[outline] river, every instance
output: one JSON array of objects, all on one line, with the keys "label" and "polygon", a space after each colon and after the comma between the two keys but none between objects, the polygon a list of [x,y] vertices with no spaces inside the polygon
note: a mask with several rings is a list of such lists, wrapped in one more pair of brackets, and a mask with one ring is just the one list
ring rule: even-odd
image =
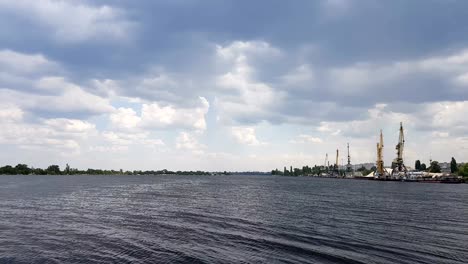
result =
[{"label": "river", "polygon": [[296,178],[273,176],[188,176],[162,175],[158,176],[0,176],[0,263],[307,263],[465,263],[468,259],[468,184],[455,185],[328,179],[300,177]]}]

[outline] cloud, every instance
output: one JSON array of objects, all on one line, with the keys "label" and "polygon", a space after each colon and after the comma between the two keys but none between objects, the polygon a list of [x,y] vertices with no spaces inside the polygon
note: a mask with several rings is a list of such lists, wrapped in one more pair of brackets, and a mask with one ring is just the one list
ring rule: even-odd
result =
[{"label": "cloud", "polygon": [[180,132],[177,138],[176,139],[176,148],[182,150],[188,150],[193,152],[199,154],[203,153],[203,149],[207,146],[205,146],[199,143],[195,136],[187,132]]},{"label": "cloud", "polygon": [[460,75],[456,77],[455,82],[461,86],[465,87],[465,90],[467,86],[468,88],[468,71],[467,73],[461,74]]},{"label": "cloud", "polygon": [[198,130],[206,130],[206,125],[205,116],[209,109],[209,102],[203,97],[199,97],[199,105],[194,108],[190,108],[186,109],[182,108],[176,108],[170,105],[166,106],[162,106],[156,103],[148,104],[143,104],[142,109],[141,118],[143,127],[152,127],[159,128],[176,126],[192,128]]},{"label": "cloud", "polygon": [[2,120],[4,122],[12,122],[19,121],[23,119],[24,111],[18,107],[14,106],[3,105],[1,106],[0,107],[0,120]]},{"label": "cloud", "polygon": [[367,117],[361,120],[357,120],[341,121],[337,122],[333,121],[322,121],[316,129],[324,134],[335,136],[340,135],[357,138],[362,137],[369,137],[377,133],[381,129],[390,128],[403,121],[406,124],[414,124],[414,118],[410,115],[391,111],[386,104],[378,104],[368,110]]},{"label": "cloud", "polygon": [[113,145],[120,145],[124,146],[129,145],[141,145],[145,147],[158,147],[166,145],[161,139],[157,139],[151,138],[149,132],[124,133],[122,132],[104,131],[102,135],[104,139]]},{"label": "cloud", "polygon": [[69,81],[66,77],[52,74],[64,72],[59,64],[48,59],[41,54],[27,54],[16,52],[9,50],[4,50],[0,52],[0,68],[3,72],[0,75],[0,97],[3,101],[7,101],[19,107],[23,110],[39,116],[54,117],[79,117],[97,115],[109,112],[114,110],[109,100],[87,92],[87,88]]},{"label": "cloud", "polygon": [[15,93],[20,97],[14,101],[18,101],[21,98],[20,104],[24,105],[26,109],[33,111],[36,113],[43,113],[50,116],[70,115],[79,116],[89,116],[112,112],[114,109],[110,104],[109,100],[92,94],[87,92],[86,89],[68,81],[61,77],[56,77],[39,80],[38,86],[42,89],[55,91],[55,94],[47,95],[36,95]]},{"label": "cloud", "polygon": [[449,137],[449,133],[447,132],[434,131],[433,133],[432,131],[432,136],[434,137],[441,138],[445,138]]},{"label": "cloud", "polygon": [[141,121],[141,117],[137,116],[137,113],[131,108],[126,108],[120,107],[122,108],[119,108],[113,113],[110,116],[111,123],[116,127],[122,128],[125,129],[130,129],[135,128],[139,125]]},{"label": "cloud", "polygon": [[46,70],[54,69],[57,67],[56,63],[47,59],[41,54],[27,54],[21,53],[6,49],[7,50],[0,50],[0,70],[17,73],[29,73],[42,72]]},{"label": "cloud", "polygon": [[[351,96],[355,98],[362,96],[368,100],[375,102],[383,99],[387,102],[398,101],[407,101],[420,103],[438,100],[456,100],[461,94],[468,95],[468,89],[462,90],[453,86],[455,85],[464,85],[464,77],[468,72],[468,50],[463,50],[446,56],[441,55],[418,59],[397,61],[386,64],[380,64],[365,62],[357,63],[353,65],[344,67],[336,67],[329,69],[326,73],[327,78],[324,84],[330,87],[331,95],[342,97],[343,103],[346,103],[344,96]],[[447,87],[446,89],[440,89],[441,85]]]},{"label": "cloud", "polygon": [[304,64],[297,67],[282,77],[284,84],[293,89],[297,87],[304,88],[304,86],[309,86],[314,85],[314,83],[316,79],[315,73],[311,67],[311,66],[307,64]]},{"label": "cloud", "polygon": [[252,57],[275,56],[279,56],[282,52],[276,48],[271,46],[268,42],[262,41],[234,41],[226,46],[217,45],[216,48],[217,55],[223,60],[233,63],[237,63],[242,60],[247,59]]},{"label": "cloud", "polygon": [[0,7],[4,11],[13,12],[35,26],[40,25],[50,29],[55,40],[62,43],[80,43],[91,39],[103,41],[108,41],[118,39],[126,39],[134,24],[126,18],[123,11],[107,5],[94,6],[74,1],[55,0],[20,0],[16,1],[0,0]]},{"label": "cloud", "polygon": [[122,129],[148,129],[157,128],[161,129],[172,128],[188,128],[203,131],[207,128],[205,117],[209,109],[209,102],[203,97],[199,97],[199,105],[193,108],[180,108],[173,105],[169,105],[163,106],[157,103],[145,104],[147,103],[142,104],[141,111],[141,116],[138,116],[136,112],[131,108],[120,108],[109,116],[114,127]]},{"label": "cloud", "polygon": [[117,96],[116,91],[119,89],[118,85],[120,85],[115,81],[111,79],[107,79],[101,80],[97,79],[93,79],[89,81],[89,86],[87,90],[92,93],[97,95],[101,97],[106,97]]},{"label": "cloud", "polygon": [[71,119],[61,118],[57,118],[55,119],[49,119],[44,121],[45,124],[58,131],[61,131],[71,133],[85,133],[89,131],[95,130],[95,124],[90,123],[82,120]]},{"label": "cloud", "polygon": [[310,135],[302,134],[298,136],[296,136],[298,137],[290,141],[290,143],[299,144],[307,143],[311,143],[315,144],[318,143],[322,143],[323,141],[321,138],[312,136]]},{"label": "cloud", "polygon": [[[291,163],[298,166],[313,162],[321,165],[326,152],[332,153],[350,141],[353,161],[375,161],[375,142],[380,128],[384,129],[386,146],[385,158],[389,160],[395,156],[394,145],[398,135],[398,123],[403,120],[407,135],[407,159],[429,157],[430,152],[440,160],[468,156],[466,151],[468,80],[468,51],[464,46],[468,39],[465,28],[467,4],[462,1],[419,3],[384,2],[343,0],[301,1],[296,5],[281,3],[270,5],[240,1],[224,4],[153,1],[96,1],[30,0],[0,1],[0,100],[0,141],[9,151],[0,154],[0,159],[8,162],[29,157],[33,160],[47,161],[57,159],[52,153],[80,153],[75,166],[125,166],[138,169],[145,165],[154,170],[154,161],[178,169],[192,167],[203,169],[270,169]],[[239,10],[247,9],[263,15],[246,17]],[[260,130],[275,132],[271,135],[259,134]],[[392,16],[387,10],[394,10],[399,16]],[[220,145],[227,153],[218,154]],[[182,156],[185,164],[177,163]],[[432,35],[442,36],[438,38],[427,38]]]},{"label": "cloud", "polygon": [[468,101],[461,101],[459,102],[438,102],[426,105],[423,109],[425,116],[430,116],[432,120],[429,123],[432,129],[436,129],[441,128],[446,129],[450,131],[456,135],[463,135],[468,133]]},{"label": "cloud", "polygon": [[175,80],[175,78],[166,73],[158,73],[154,74],[151,74],[142,78],[142,79],[138,81],[133,91],[128,91],[134,96],[138,96],[147,100],[159,101],[174,102],[179,102],[183,98],[179,92],[185,91],[184,87],[188,84],[181,84],[182,80],[181,79]]},{"label": "cloud", "polygon": [[6,118],[0,118],[0,144],[16,146],[22,149],[32,149],[56,152],[65,155],[73,155],[81,152],[80,141],[85,140],[95,132],[95,125],[91,123],[80,120],[68,119],[63,118],[59,119],[46,119],[39,123],[30,123],[23,119],[23,112],[18,108],[13,106],[6,109],[4,108],[0,110],[0,114]]},{"label": "cloud", "polygon": [[48,59],[43,54],[31,54],[21,53],[7,49],[5,50],[0,50],[0,89],[5,88],[13,88],[17,90],[26,90],[31,91],[36,89],[35,86],[34,81],[44,75],[62,71],[57,63]]},{"label": "cloud", "polygon": [[[280,52],[265,42],[242,42],[236,41],[227,46],[218,46],[216,51],[218,58],[221,62],[231,65],[226,72],[216,77],[216,85],[219,87],[221,95],[217,98],[217,106],[220,112],[221,118],[227,121],[256,122],[270,119],[270,111],[276,102],[280,101],[284,98],[284,94],[265,83],[261,82],[255,80],[255,69],[250,65],[251,61],[259,57],[266,56],[277,56]],[[222,95],[225,91],[226,95]]]},{"label": "cloud", "polygon": [[251,127],[232,127],[231,129],[231,133],[234,138],[238,142],[245,145],[252,146],[257,146],[264,145],[267,143],[262,142],[257,139],[256,134],[255,128]]}]

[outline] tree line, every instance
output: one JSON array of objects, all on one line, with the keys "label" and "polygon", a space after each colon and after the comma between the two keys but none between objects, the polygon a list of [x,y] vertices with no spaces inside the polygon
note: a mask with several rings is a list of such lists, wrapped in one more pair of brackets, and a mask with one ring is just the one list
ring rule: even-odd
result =
[{"label": "tree line", "polygon": [[61,170],[59,165],[51,165],[44,169],[31,167],[25,164],[19,164],[15,166],[7,165],[0,168],[0,175],[68,175],[151,175],[166,174],[189,175],[210,175],[210,172],[200,171],[172,171],[164,169],[162,170],[144,170],[123,171],[122,169],[118,170],[111,170],[93,169],[89,168],[85,170],[80,170],[75,168],[71,168],[67,163],[63,170]]},{"label": "tree line", "polygon": [[[468,163],[462,164],[457,164],[457,163],[454,157],[451,158],[450,167],[450,171],[452,174],[456,174],[465,178],[468,178]],[[420,162],[420,160],[416,160],[415,165],[415,170],[420,171],[425,171],[435,173],[440,173],[441,171],[441,167],[438,161],[432,161],[429,167],[426,166],[426,164]]]},{"label": "tree line", "polygon": [[[312,176],[316,175],[319,176],[323,173],[334,173],[343,176],[347,173],[346,169],[340,169],[335,165],[326,166],[322,166],[314,165],[313,167],[305,166],[301,168],[293,168],[291,165],[288,171],[287,166],[281,171],[277,169],[272,170],[271,173],[272,175],[291,176]],[[371,172],[371,170],[368,170],[364,167],[357,169],[357,171],[361,171],[365,175]]]}]

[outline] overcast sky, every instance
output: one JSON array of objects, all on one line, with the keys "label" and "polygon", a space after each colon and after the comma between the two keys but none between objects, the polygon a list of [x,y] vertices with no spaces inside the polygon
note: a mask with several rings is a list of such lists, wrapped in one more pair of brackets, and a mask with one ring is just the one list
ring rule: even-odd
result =
[{"label": "overcast sky", "polygon": [[406,132],[405,161],[412,167],[416,158],[428,164],[430,158],[448,162],[453,155],[458,161],[468,161],[468,0],[398,0],[386,1],[360,0],[286,1],[194,0],[118,1],[0,0],[0,165],[24,163],[39,167],[55,164],[81,168],[213,170],[269,170],[286,166],[323,164],[327,152],[333,162],[337,147],[341,152],[340,162],[346,162],[346,143],[350,142],[352,163],[375,162],[379,130],[384,129],[384,160],[388,166],[395,155],[399,124],[403,122]]}]

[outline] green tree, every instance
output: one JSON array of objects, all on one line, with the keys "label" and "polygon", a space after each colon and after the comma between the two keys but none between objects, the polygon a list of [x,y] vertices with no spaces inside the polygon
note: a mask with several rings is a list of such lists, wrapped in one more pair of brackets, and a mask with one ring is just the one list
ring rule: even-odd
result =
[{"label": "green tree", "polygon": [[8,165],[5,166],[0,168],[0,174],[4,174],[11,175],[16,174],[16,170],[12,166]]},{"label": "green tree", "polygon": [[25,164],[20,164],[16,165],[14,169],[15,169],[15,174],[19,174],[26,175],[31,173],[31,169]]},{"label": "green tree", "polygon": [[47,174],[53,175],[57,175],[61,174],[60,167],[57,165],[50,165],[46,170]]},{"label": "green tree", "polygon": [[464,164],[459,166],[457,172],[458,170],[458,175],[461,176],[467,180],[468,180],[468,163],[466,163]]},{"label": "green tree", "polygon": [[296,168],[294,168],[294,176],[298,176],[302,174],[302,171],[300,169]]},{"label": "green tree", "polygon": [[457,170],[457,166],[458,168],[457,164],[456,159],[455,161],[454,157],[452,157],[450,165],[451,171],[451,173],[455,173]]},{"label": "green tree", "polygon": [[43,169],[39,168],[35,168],[33,171],[33,174],[38,175],[45,175],[48,173]]},{"label": "green tree", "polygon": [[70,173],[70,167],[68,163],[66,165],[65,172],[64,170],[65,174],[69,175]]},{"label": "green tree", "polygon": [[421,166],[421,171],[426,171],[427,167],[425,163],[422,163]]},{"label": "green tree", "polygon": [[439,165],[438,161],[432,161],[432,162],[429,168],[429,172],[436,173],[440,173],[441,171],[440,165]]},{"label": "green tree", "polygon": [[421,164],[420,160],[416,160],[415,165],[415,170],[420,171],[421,169]]}]

